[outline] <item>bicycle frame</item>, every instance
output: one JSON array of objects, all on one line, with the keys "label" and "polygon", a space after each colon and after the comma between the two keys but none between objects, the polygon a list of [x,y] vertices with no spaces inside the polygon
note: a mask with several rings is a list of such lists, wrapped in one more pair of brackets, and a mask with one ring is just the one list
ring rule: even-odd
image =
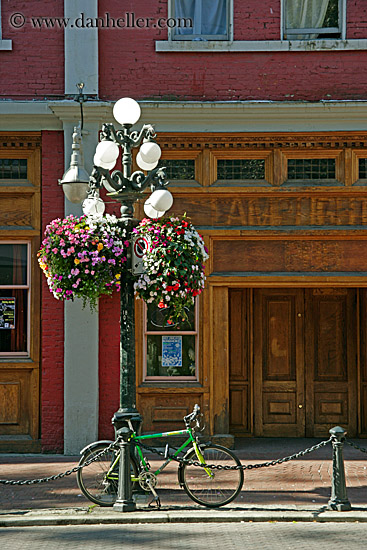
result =
[{"label": "bicycle frame", "polygon": [[[171,461],[175,458],[185,449],[191,444],[195,451],[197,458],[201,464],[205,464],[205,460],[202,454],[195,438],[192,432],[192,428],[189,427],[183,430],[164,432],[142,435],[136,435],[134,432],[131,437],[131,441],[135,441],[135,444],[140,461],[145,471],[149,471],[149,467],[139,444],[139,441],[156,438],[162,438],[171,436],[188,435],[188,439],[179,447],[172,456],[167,458],[159,468],[153,472],[155,475],[159,475]],[[119,454],[113,462],[107,474],[107,479],[118,480],[118,468],[116,468],[120,458]],[[209,476],[213,478],[213,474],[209,468],[204,467],[204,469]],[[132,477],[131,481],[139,481],[139,478]]]}]

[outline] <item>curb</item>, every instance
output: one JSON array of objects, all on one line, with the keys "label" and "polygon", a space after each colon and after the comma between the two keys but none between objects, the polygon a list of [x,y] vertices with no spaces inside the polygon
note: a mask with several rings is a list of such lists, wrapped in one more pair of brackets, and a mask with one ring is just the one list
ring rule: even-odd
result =
[{"label": "curb", "polygon": [[194,509],[189,512],[183,512],[178,510],[170,511],[151,512],[146,510],[142,511],[125,513],[81,510],[68,510],[51,512],[47,510],[36,512],[32,511],[18,512],[0,515],[0,527],[50,526],[71,525],[125,524],[194,523],[221,523],[244,522],[325,522],[333,523],[348,522],[367,523],[367,509],[359,509],[346,512],[330,511],[322,508],[313,510],[302,511],[292,510],[269,510],[203,511]]}]

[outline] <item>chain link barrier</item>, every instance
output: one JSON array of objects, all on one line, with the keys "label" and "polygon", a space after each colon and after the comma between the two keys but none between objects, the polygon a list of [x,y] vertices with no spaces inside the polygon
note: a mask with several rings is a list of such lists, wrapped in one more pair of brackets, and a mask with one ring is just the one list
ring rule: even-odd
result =
[{"label": "chain link barrier", "polygon": [[86,462],[82,465],[78,465],[72,469],[59,474],[43,478],[36,479],[30,480],[6,480],[0,479],[0,484],[7,485],[27,485],[38,484],[53,481],[59,479],[61,479],[74,473],[98,460],[102,456],[107,453],[114,448],[116,448],[117,441],[114,441],[107,447],[102,451]]},{"label": "chain link barrier", "polygon": [[138,445],[151,452],[159,455],[166,459],[169,459],[186,465],[190,465],[203,468],[207,468],[219,470],[248,470],[278,465],[304,456],[321,448],[331,443],[332,439],[331,436],[329,439],[297,453],[275,460],[264,462],[264,463],[232,466],[226,465],[217,465],[203,464],[197,461],[181,458],[168,453],[163,452],[158,449],[151,447],[136,441],[132,440],[135,445]]},{"label": "chain link barrier", "polygon": [[346,438],[344,442],[345,443],[354,448],[364,453],[367,453],[367,449],[366,449],[351,441],[348,441]]},{"label": "chain link barrier", "polygon": [[[152,453],[182,464],[203,468],[207,468],[219,470],[247,470],[256,469],[278,465],[300,458],[321,448],[324,447],[333,441],[332,436],[328,440],[321,441],[320,443],[288,456],[274,460],[256,464],[238,465],[236,466],[203,464],[195,460],[190,460],[167,453],[153,447],[148,446],[140,442],[132,440],[134,444],[139,446]],[[7,485],[27,485],[38,484],[52,481],[63,478],[77,472],[83,468],[88,466],[99,459],[113,449],[117,451],[118,440],[113,442],[102,451],[86,462],[62,473],[48,477],[30,480],[8,480],[0,479],[0,484]],[[354,448],[364,453],[367,453],[366,449],[351,441],[345,439],[345,443]],[[177,450],[173,446],[172,449]]]}]

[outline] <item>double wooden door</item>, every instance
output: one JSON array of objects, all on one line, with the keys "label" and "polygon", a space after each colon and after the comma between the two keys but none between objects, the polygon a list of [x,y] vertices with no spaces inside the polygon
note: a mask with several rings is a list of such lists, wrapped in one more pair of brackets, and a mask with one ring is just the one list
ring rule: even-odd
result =
[{"label": "double wooden door", "polygon": [[249,340],[252,350],[250,360],[253,364],[253,434],[257,436],[313,437],[326,436],[331,426],[340,425],[346,428],[350,436],[356,435],[357,425],[357,336],[358,330],[356,301],[357,291],[353,289],[257,289],[247,295],[252,305],[247,309],[249,318],[248,328],[252,333]]}]

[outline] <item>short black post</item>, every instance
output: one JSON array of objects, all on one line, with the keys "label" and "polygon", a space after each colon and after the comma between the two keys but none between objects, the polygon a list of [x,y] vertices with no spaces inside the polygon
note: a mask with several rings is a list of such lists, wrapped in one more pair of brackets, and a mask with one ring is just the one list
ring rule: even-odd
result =
[{"label": "short black post", "polygon": [[347,511],[351,510],[351,504],[347,497],[344,465],[343,456],[343,449],[346,432],[342,427],[337,426],[329,430],[332,439],[333,453],[333,464],[332,487],[331,497],[328,503],[328,508],[332,510],[343,511]]},{"label": "short black post", "polygon": [[130,440],[131,431],[125,427],[118,430],[120,449],[119,478],[117,499],[113,507],[115,511],[126,512],[134,511],[136,509],[136,505],[132,498],[131,472],[130,465]]}]

